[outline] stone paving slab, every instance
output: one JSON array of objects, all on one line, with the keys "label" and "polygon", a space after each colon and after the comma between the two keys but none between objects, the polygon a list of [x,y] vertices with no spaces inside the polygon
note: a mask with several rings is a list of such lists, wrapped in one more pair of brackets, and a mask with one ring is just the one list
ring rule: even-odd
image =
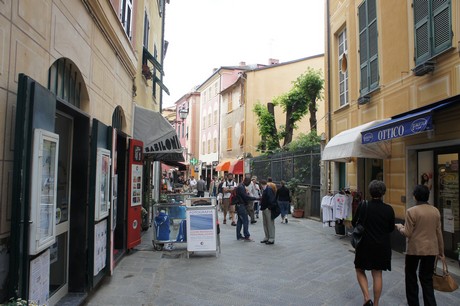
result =
[{"label": "stone paving slab", "polygon": [[[152,242],[152,228],[143,233],[142,242],[136,249],[122,259],[115,268],[114,275],[105,278],[98,290],[89,296],[85,306],[125,305],[153,306],[162,305],[203,305],[246,305],[250,306],[275,305],[287,306],[292,305],[347,306],[363,304],[361,292],[357,283],[353,264],[354,254],[348,237],[336,236],[334,228],[323,228],[322,223],[314,220],[304,219],[294,219],[289,216],[289,224],[282,224],[277,218],[276,223],[276,240],[274,245],[266,245],[258,242],[264,238],[261,218],[256,224],[250,225],[250,232],[254,242],[236,241],[236,227],[221,224],[221,253],[193,253],[187,258],[186,243],[175,244],[172,251],[155,251]],[[392,271],[383,273],[383,291],[381,302],[383,306],[407,305],[404,290],[404,255],[393,251],[392,264]],[[460,289],[452,293],[436,292],[438,305],[460,305]],[[458,262],[449,259],[449,270],[460,284]]]}]

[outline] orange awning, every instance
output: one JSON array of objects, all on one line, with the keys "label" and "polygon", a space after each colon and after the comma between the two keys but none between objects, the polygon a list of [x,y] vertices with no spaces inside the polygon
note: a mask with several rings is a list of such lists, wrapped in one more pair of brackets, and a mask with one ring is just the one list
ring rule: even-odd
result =
[{"label": "orange awning", "polygon": [[225,161],[220,163],[216,166],[216,170],[219,171],[228,171],[231,163],[230,161]]},{"label": "orange awning", "polygon": [[228,172],[234,174],[244,174],[244,167],[243,160],[235,160],[237,161],[233,161],[230,166]]}]

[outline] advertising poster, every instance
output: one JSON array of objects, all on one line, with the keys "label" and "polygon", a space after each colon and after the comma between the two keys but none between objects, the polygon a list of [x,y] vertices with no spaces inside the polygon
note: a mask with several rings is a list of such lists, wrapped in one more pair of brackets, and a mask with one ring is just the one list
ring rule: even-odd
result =
[{"label": "advertising poster", "polygon": [[429,188],[430,192],[430,196],[428,202],[432,204],[434,203],[433,177],[433,171],[434,167],[433,162],[433,151],[423,151],[418,153],[418,179],[417,184],[425,185]]},{"label": "advertising poster", "polygon": [[51,251],[47,250],[36,258],[30,261],[30,267],[29,290],[29,301],[34,302],[38,305],[48,305],[49,293],[49,288],[50,260],[50,252]]},{"label": "advertising poster", "polygon": [[137,206],[142,205],[142,172],[143,168],[142,165],[138,165],[134,164],[132,166],[132,182],[131,187],[132,185],[131,195],[132,197],[131,206]]},{"label": "advertising poster", "polygon": [[94,277],[104,268],[106,264],[107,240],[107,219],[104,219],[103,221],[96,224],[95,227],[95,237],[94,260]]},{"label": "advertising poster", "polygon": [[216,216],[215,207],[205,208],[207,207],[189,207],[186,212],[187,222],[187,251],[216,251],[217,245]]},{"label": "advertising poster", "polygon": [[444,226],[443,230],[447,232],[454,233],[455,233],[454,226],[454,218],[451,209],[444,208],[443,211],[443,226]]}]

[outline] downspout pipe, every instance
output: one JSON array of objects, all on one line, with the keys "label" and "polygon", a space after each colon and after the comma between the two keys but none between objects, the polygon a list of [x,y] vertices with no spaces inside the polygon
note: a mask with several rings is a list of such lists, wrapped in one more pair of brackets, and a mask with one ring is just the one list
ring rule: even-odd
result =
[{"label": "downspout pipe", "polygon": [[[331,109],[332,105],[331,100],[332,100],[331,89],[331,55],[330,40],[331,36],[330,29],[330,0],[326,0],[326,39],[327,61],[327,89],[328,93],[327,106],[327,132],[328,134],[326,138],[328,140],[330,139],[332,134],[331,121]],[[324,170],[326,173],[325,179],[326,189],[323,197],[327,192],[327,190],[332,188],[327,188],[330,186],[331,178],[330,168],[331,162],[327,161],[325,164],[325,168]]]}]

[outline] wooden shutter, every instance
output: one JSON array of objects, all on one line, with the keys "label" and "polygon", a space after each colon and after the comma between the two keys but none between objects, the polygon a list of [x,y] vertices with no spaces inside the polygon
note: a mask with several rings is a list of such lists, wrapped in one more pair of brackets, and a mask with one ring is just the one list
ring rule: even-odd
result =
[{"label": "wooden shutter", "polygon": [[378,54],[378,30],[377,25],[376,4],[376,0],[367,0],[367,9],[368,31],[368,54],[369,58],[368,60],[369,82],[369,90],[372,90],[378,87],[379,79]]},{"label": "wooden shutter", "polygon": [[415,35],[415,64],[418,65],[424,62],[429,59],[430,55],[429,32],[429,0],[414,0],[413,4],[414,10],[414,17],[415,27],[414,31]]},{"label": "wooden shutter", "polygon": [[433,55],[436,55],[447,49],[451,47],[452,43],[451,42],[452,38],[451,27],[452,20],[451,19],[451,0],[432,0],[433,22],[433,27],[432,25],[433,33]]},{"label": "wooden shutter", "polygon": [[227,128],[227,150],[232,150],[232,127],[228,127],[230,128]]},{"label": "wooden shutter", "polygon": [[368,72],[367,74],[368,66],[367,68],[368,62],[368,55],[367,20],[366,6],[366,2],[364,2],[358,7],[359,21],[359,42],[360,64],[360,89],[361,95],[367,93],[368,83]]}]

